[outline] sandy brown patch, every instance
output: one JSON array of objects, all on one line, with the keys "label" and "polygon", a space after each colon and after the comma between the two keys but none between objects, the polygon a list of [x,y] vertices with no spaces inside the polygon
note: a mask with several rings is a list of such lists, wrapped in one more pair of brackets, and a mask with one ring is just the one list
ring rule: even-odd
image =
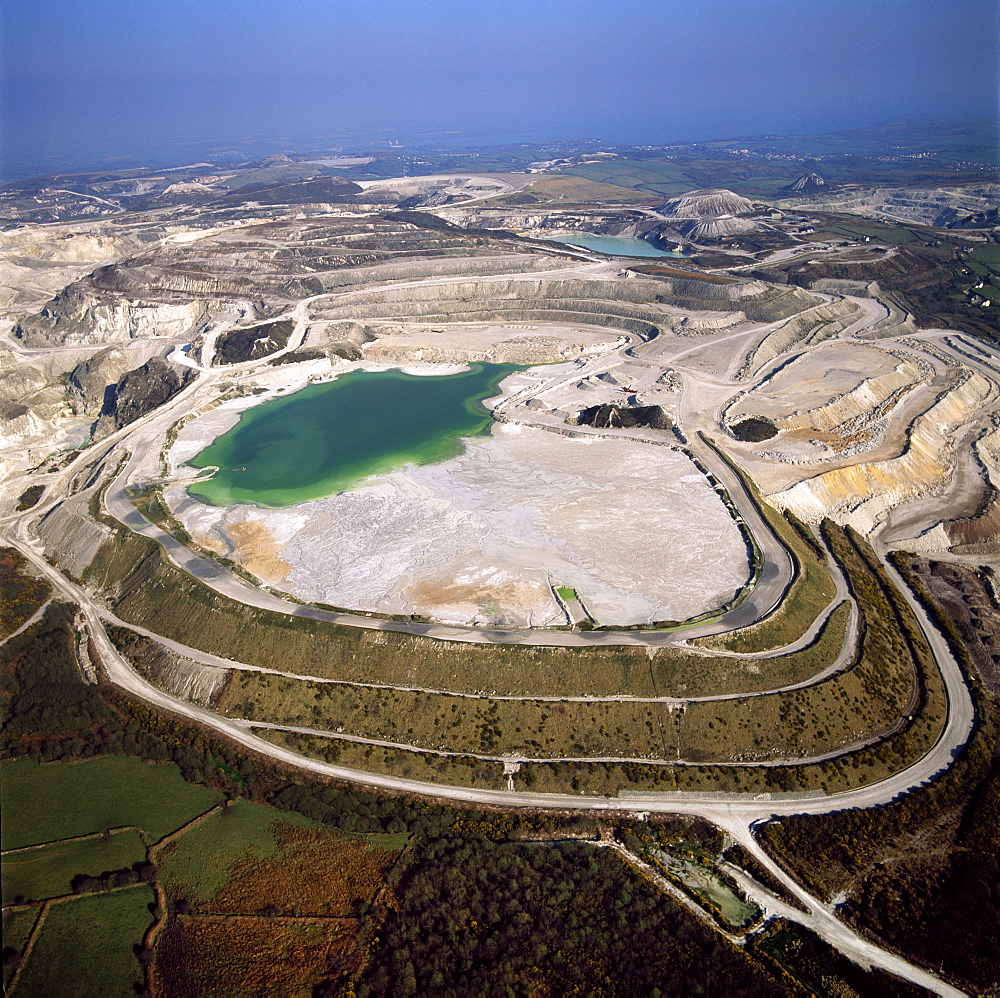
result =
[{"label": "sandy brown patch", "polygon": [[512,579],[500,584],[449,582],[440,582],[425,579],[416,583],[410,590],[414,599],[431,604],[446,606],[464,604],[480,605],[495,604],[502,606],[517,605],[537,599],[539,595],[547,595],[547,591],[537,583],[526,580]]},{"label": "sandy brown patch", "polygon": [[221,543],[218,539],[206,534],[200,534],[192,533],[192,542],[198,547],[217,554],[228,556],[229,552],[225,545]]},{"label": "sandy brown patch", "polygon": [[270,582],[284,581],[291,568],[280,556],[280,546],[265,525],[255,520],[248,520],[227,525],[226,530],[235,545],[232,557],[245,568],[263,581]]},{"label": "sandy brown patch", "polygon": [[846,448],[848,445],[845,439],[837,434],[826,430],[819,430],[809,426],[803,426],[784,430],[783,440],[790,442],[802,442],[806,443],[817,442],[827,445],[833,449],[838,450]]}]

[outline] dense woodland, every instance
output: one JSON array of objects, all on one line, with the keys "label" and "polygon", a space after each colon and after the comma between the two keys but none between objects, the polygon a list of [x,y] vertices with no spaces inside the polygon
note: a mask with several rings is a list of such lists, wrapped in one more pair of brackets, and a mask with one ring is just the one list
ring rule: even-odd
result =
[{"label": "dense woodland", "polygon": [[379,943],[359,994],[397,995],[430,994],[446,996],[529,994],[646,995],[735,993],[745,997],[772,995],[781,990],[777,977],[657,893],[612,853],[579,843],[501,843],[448,836],[426,844],[397,887],[397,899],[379,933]]},{"label": "dense woodland", "polygon": [[22,625],[48,596],[49,588],[45,582],[24,572],[25,560],[16,550],[8,548],[0,548],[0,638],[10,634]]},{"label": "dense woodland", "polygon": [[883,809],[845,812],[820,818],[794,817],[768,827],[768,840],[775,854],[784,859],[794,874],[828,895],[848,885],[852,893],[840,910],[843,916],[890,947],[931,968],[941,970],[979,994],[997,985],[997,955],[1000,951],[1000,834],[1000,766],[993,746],[981,735],[956,767],[933,792],[919,791]]}]

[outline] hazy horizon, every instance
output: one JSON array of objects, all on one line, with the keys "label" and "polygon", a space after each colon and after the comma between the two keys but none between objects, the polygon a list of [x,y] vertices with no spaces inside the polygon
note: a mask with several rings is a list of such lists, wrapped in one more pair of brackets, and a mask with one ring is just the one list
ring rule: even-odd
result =
[{"label": "hazy horizon", "polygon": [[373,5],[334,0],[290,0],[280,5],[259,0],[177,1],[169,5],[115,0],[7,0],[1,9],[3,165],[31,162],[54,170],[121,158],[180,162],[185,150],[252,141],[261,149],[317,149],[393,140],[439,142],[449,133],[468,145],[592,139],[606,142],[655,144],[768,134],[808,134],[918,118],[997,119],[997,29],[1000,0],[829,0],[821,5],[789,0],[666,0],[546,0],[495,5],[479,0],[389,0]]}]

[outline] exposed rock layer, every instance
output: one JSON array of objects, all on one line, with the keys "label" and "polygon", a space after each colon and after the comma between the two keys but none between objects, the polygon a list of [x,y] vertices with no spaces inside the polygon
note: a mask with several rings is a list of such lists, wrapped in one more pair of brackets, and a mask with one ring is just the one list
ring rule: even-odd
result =
[{"label": "exposed rock layer", "polygon": [[996,394],[996,388],[979,373],[966,370],[961,373],[955,386],[943,392],[936,403],[913,421],[904,451],[897,458],[853,465],[824,472],[768,497],[780,509],[789,509],[807,522],[816,522],[831,514],[849,515],[851,523],[865,532],[870,531],[892,506],[942,486],[952,466],[956,436]]},{"label": "exposed rock layer", "polygon": [[575,422],[581,425],[589,425],[598,428],[624,428],[643,427],[667,430],[673,428],[673,423],[662,407],[656,405],[646,406],[621,406],[613,404],[603,404],[589,407],[581,411]]},{"label": "exposed rock layer", "polygon": [[109,396],[106,406],[96,426],[94,436],[100,438],[135,421],[173,397],[189,379],[190,371],[186,370],[182,373],[162,359],[154,357],[144,365],[123,375]]}]

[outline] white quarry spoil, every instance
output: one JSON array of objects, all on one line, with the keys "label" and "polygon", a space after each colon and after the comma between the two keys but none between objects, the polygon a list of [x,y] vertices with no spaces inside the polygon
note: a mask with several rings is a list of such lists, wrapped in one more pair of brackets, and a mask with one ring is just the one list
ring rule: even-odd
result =
[{"label": "white quarry spoil", "polygon": [[703,218],[745,214],[754,211],[754,202],[727,189],[698,189],[668,200],[659,210],[661,214],[681,218]]},{"label": "white quarry spoil", "polygon": [[[240,560],[263,579],[300,598],[348,608],[395,614],[419,614],[454,623],[484,622],[539,626],[566,623],[551,587],[572,586],[597,622],[620,625],[689,617],[726,603],[747,580],[748,567],[740,531],[710,485],[683,454],[664,446],[623,439],[577,439],[518,424],[494,424],[492,436],[469,440],[463,455],[440,464],[406,468],[368,480],[361,488],[280,511],[244,506],[217,508],[202,504],[175,487],[166,492],[176,514],[198,543]],[[177,456],[191,451],[182,433]],[[202,436],[196,424],[189,432]]]}]

